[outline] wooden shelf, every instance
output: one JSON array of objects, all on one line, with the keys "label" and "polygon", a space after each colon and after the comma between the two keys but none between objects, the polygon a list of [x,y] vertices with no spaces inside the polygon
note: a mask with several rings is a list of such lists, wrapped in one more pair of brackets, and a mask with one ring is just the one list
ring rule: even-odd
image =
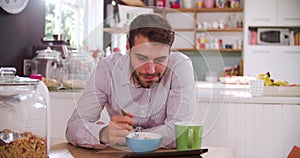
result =
[{"label": "wooden shelf", "polygon": [[[207,32],[205,31],[210,32],[243,32],[243,28],[231,28],[219,29],[215,29],[212,28],[208,29],[196,29],[196,31],[203,32]],[[106,32],[113,34],[124,34],[128,33],[128,28],[104,28],[103,31]],[[175,28],[175,31],[181,32],[188,31],[194,31],[194,29],[192,28]]]},{"label": "wooden shelf", "polygon": [[127,34],[129,30],[127,29],[129,28],[119,28],[115,27],[117,28],[104,28],[103,31],[108,33],[115,34]]},{"label": "wooden shelf", "polygon": [[183,51],[183,52],[186,51],[194,51],[194,52],[198,51],[202,52],[201,51],[209,52],[213,52],[217,51],[222,52],[235,52],[239,53],[237,52],[242,52],[242,49],[203,49],[187,48],[172,48],[172,50]]},{"label": "wooden shelf", "polygon": [[172,50],[179,51],[196,51],[196,49],[194,48],[172,48]]},{"label": "wooden shelf", "polygon": [[243,8],[239,8],[235,9],[231,8],[154,8],[154,11],[157,12],[243,12]]},{"label": "wooden shelf", "polygon": [[196,9],[196,12],[243,12],[243,8],[239,8],[235,9],[231,8],[200,8]]},{"label": "wooden shelf", "polygon": [[198,51],[214,51],[227,52],[242,52],[242,49],[198,49]]},{"label": "wooden shelf", "polygon": [[175,28],[175,32],[178,31],[178,32],[189,31],[194,31],[194,28]]},{"label": "wooden shelf", "polygon": [[228,28],[220,29],[216,28],[218,29],[210,28],[208,29],[196,29],[196,31],[203,32],[243,32],[243,28]]}]

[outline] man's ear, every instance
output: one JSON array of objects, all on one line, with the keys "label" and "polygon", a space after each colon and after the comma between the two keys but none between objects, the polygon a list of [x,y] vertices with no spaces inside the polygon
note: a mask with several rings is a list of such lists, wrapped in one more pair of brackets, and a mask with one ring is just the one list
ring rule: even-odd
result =
[{"label": "man's ear", "polygon": [[128,55],[130,52],[129,40],[127,40],[126,45],[126,51]]}]

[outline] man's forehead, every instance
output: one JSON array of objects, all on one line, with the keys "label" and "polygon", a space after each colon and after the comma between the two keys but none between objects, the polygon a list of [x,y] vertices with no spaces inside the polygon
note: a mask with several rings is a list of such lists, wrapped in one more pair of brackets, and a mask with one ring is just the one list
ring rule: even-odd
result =
[{"label": "man's forehead", "polygon": [[140,43],[133,46],[132,49],[145,49],[145,48],[149,49],[153,48],[153,49],[157,48],[164,49],[169,49],[170,46],[169,45],[157,42],[143,42],[145,43]]}]

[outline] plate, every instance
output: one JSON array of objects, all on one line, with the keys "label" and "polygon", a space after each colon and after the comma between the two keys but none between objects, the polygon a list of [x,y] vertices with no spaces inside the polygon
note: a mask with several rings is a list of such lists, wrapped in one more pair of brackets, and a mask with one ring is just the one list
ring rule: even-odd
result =
[{"label": "plate", "polygon": [[29,1],[30,0],[0,0],[0,6],[7,12],[13,14],[17,14],[24,10],[27,5]]},{"label": "plate", "polygon": [[246,85],[244,84],[249,84],[249,81],[255,79],[255,77],[243,76],[232,76],[230,77],[220,77],[219,79],[222,83],[227,84],[242,84]]},{"label": "plate", "polygon": [[274,96],[291,97],[300,97],[300,86],[288,87],[281,86],[275,87],[277,86],[272,87],[266,86],[265,85],[263,95],[266,96]]},{"label": "plate", "polygon": [[64,86],[65,86],[70,89],[83,89],[85,86],[85,81],[79,80],[74,80],[76,79],[72,80],[64,80],[63,82]]}]

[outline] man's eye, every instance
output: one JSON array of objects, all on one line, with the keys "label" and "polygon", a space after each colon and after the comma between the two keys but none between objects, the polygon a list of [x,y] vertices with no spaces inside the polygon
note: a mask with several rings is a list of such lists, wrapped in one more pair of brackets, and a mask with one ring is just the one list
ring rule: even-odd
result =
[{"label": "man's eye", "polygon": [[146,57],[138,56],[137,55],[137,59],[141,61],[145,61],[146,59]]},{"label": "man's eye", "polygon": [[159,59],[155,59],[154,62],[159,63],[161,63],[165,61],[165,58],[157,58]]}]

